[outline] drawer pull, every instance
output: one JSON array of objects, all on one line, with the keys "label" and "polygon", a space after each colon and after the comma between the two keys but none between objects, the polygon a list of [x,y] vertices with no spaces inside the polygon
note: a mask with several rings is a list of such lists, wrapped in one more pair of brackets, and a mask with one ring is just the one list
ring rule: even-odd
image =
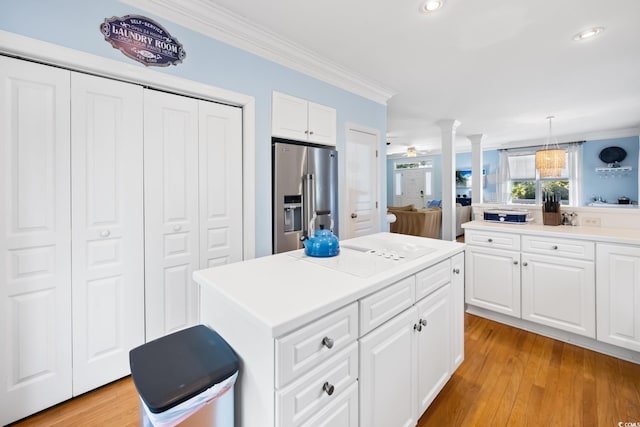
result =
[{"label": "drawer pull", "polygon": [[110,236],[110,230],[106,229],[107,230],[103,230],[100,234],[101,237],[106,237]]},{"label": "drawer pull", "polygon": [[329,349],[331,349],[334,345],[334,340],[328,337],[324,337],[322,341],[322,344]]},{"label": "drawer pull", "polygon": [[490,244],[491,242],[492,244],[493,240],[492,238],[488,238],[487,240]]},{"label": "drawer pull", "polygon": [[460,274],[460,269],[458,268],[454,268],[453,271],[454,274]]},{"label": "drawer pull", "polygon": [[523,266],[526,266],[524,267],[528,266],[528,262],[523,262]]},{"label": "drawer pull", "polygon": [[557,250],[558,248],[557,244],[556,246],[555,244],[552,248],[552,249]]},{"label": "drawer pull", "polygon": [[419,321],[421,325],[426,327],[428,322],[426,322],[428,321],[424,319],[420,319]]},{"label": "drawer pull", "polygon": [[325,391],[330,397],[334,392],[334,386],[329,383],[330,382],[325,382],[323,386],[323,391]]},{"label": "drawer pull", "polygon": [[515,265],[518,265],[518,261],[513,261],[514,266]]},{"label": "drawer pull", "polygon": [[414,324],[413,329],[418,332],[421,332],[422,330],[422,326],[419,322],[418,324]]}]

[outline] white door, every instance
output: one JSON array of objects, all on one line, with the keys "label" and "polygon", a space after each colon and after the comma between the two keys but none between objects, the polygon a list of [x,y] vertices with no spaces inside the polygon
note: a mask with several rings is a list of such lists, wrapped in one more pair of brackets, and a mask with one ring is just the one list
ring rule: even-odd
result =
[{"label": "white door", "polygon": [[192,279],[192,272],[198,268],[199,258],[198,180],[198,101],[190,98],[151,90],[144,90],[144,160],[145,240],[146,340],[150,341],[174,331],[196,324],[198,309],[197,286]]},{"label": "white door", "polygon": [[417,335],[417,381],[418,415],[422,414],[426,410],[449,379],[451,371],[451,322],[450,283],[439,289],[416,304],[418,315],[419,329]]},{"label": "white door", "polygon": [[640,353],[640,247],[597,243],[596,251],[597,266],[596,270],[597,298],[597,340],[623,347]]},{"label": "white door", "polygon": [[427,179],[431,180],[431,169],[421,168],[416,169],[408,169],[401,171],[396,171],[394,175],[394,187],[400,190],[394,196],[394,206],[405,206],[411,204],[416,208],[422,208],[426,207],[427,200],[431,196],[428,192],[426,186]]},{"label": "white door", "polygon": [[345,156],[346,174],[346,197],[347,205],[345,223],[345,234],[341,238],[352,238],[374,233],[380,231],[380,224],[378,210],[379,179],[378,162],[378,142],[379,138],[377,134],[354,128],[348,128],[346,136]]},{"label": "white door", "polygon": [[465,299],[466,303],[519,318],[521,311],[520,297],[521,293],[520,280],[520,253],[511,251],[487,248],[479,248],[468,246],[465,255],[466,282]]},{"label": "white door", "polygon": [[360,389],[360,426],[375,427],[413,427],[417,423],[416,392],[416,354],[414,334],[418,333],[413,328],[417,318],[416,310],[413,306],[360,339],[360,375],[358,380]]},{"label": "white door", "polygon": [[540,255],[522,254],[522,288],[521,292],[522,304],[522,319],[564,330],[592,338],[596,337],[595,271],[593,261],[586,261]]},{"label": "white door", "polygon": [[70,185],[69,71],[0,56],[0,255],[0,380],[0,426],[72,397],[71,333]]},{"label": "white door", "polygon": [[129,350],[144,343],[143,173],[141,168],[143,157],[142,130],[142,87],[107,79],[72,72],[71,90],[72,156],[71,168],[72,184],[72,254],[73,338],[73,392],[77,395],[129,374]]},{"label": "white door", "polygon": [[200,233],[200,269],[242,260],[243,253],[242,178],[242,112],[240,108],[199,100],[199,145]]}]

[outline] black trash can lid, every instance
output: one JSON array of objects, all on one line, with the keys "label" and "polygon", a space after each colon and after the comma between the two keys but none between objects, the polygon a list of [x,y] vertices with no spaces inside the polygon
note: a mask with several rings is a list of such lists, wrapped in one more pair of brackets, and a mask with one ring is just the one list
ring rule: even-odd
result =
[{"label": "black trash can lid", "polygon": [[139,395],[152,413],[163,412],[195,396],[216,384],[226,380],[239,370],[238,358],[226,341],[214,331],[203,325],[198,325],[149,342],[131,350],[129,354],[131,374]]}]

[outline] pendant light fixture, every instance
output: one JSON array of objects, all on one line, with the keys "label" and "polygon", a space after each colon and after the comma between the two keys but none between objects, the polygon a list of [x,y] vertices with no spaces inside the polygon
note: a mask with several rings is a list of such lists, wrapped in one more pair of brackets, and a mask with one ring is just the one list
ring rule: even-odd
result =
[{"label": "pendant light fixture", "polygon": [[412,146],[408,147],[406,155],[408,157],[416,157],[417,155],[417,151],[415,146]]},{"label": "pendant light fixture", "polygon": [[557,141],[553,136],[552,127],[552,120],[555,116],[549,116],[546,118],[549,122],[549,133],[547,141],[542,150],[538,150],[536,153],[536,169],[539,169],[541,178],[550,177],[560,177],[562,170],[566,168],[566,150],[559,148]]}]

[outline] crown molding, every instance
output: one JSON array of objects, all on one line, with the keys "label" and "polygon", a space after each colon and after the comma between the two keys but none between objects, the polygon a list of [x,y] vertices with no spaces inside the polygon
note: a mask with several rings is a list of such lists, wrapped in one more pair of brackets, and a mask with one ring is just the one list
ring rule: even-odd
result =
[{"label": "crown molding", "polygon": [[208,0],[118,0],[123,3],[150,13],[230,45],[287,67],[383,105],[397,92],[350,70],[264,28]]}]

